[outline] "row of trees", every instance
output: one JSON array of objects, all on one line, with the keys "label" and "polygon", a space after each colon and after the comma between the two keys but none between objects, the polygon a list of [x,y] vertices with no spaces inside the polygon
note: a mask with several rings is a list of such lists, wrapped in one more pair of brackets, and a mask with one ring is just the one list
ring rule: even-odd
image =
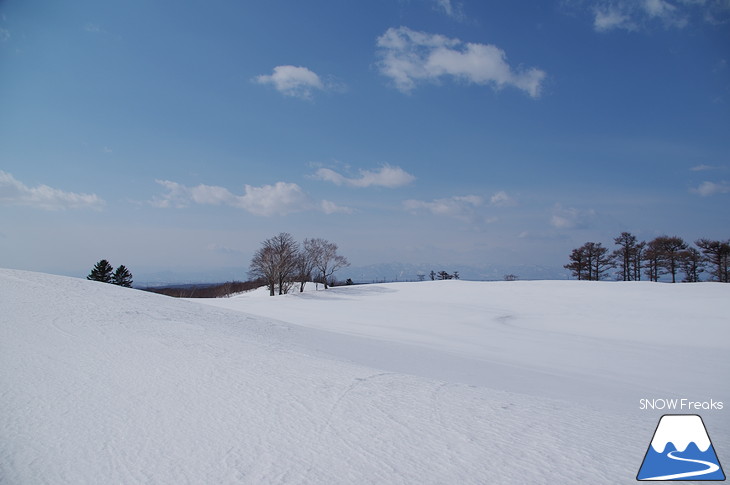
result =
[{"label": "row of trees", "polygon": [[[437,279],[442,280],[459,279],[460,277],[458,270],[451,274],[443,270],[439,271],[438,273],[432,270],[429,274],[429,276],[432,281]],[[424,279],[424,275],[420,274],[418,276],[420,281]]]},{"label": "row of trees", "polygon": [[337,270],[350,265],[348,260],[337,253],[338,248],[336,244],[320,238],[305,239],[301,245],[288,233],[283,232],[278,235],[263,241],[260,249],[256,251],[250,264],[249,273],[250,278],[264,280],[271,295],[287,293],[297,281],[300,286],[300,292],[303,292],[307,281],[314,281],[323,283],[326,290],[334,274]]},{"label": "row of trees", "polygon": [[616,279],[626,281],[641,281],[642,274],[652,281],[658,281],[661,276],[670,275],[672,283],[676,282],[680,272],[684,275],[683,282],[700,282],[700,275],[708,269],[713,281],[730,282],[730,240],[725,241],[704,239],[697,240],[694,247],[677,236],[660,236],[648,242],[644,241],[639,242],[635,236],[628,232],[624,232],[613,241],[619,247],[612,252],[600,243],[588,242],[579,248],[573,249],[569,257],[570,262],[564,266],[579,280],[598,280],[605,279],[612,269],[616,269]]},{"label": "row of trees", "polygon": [[102,259],[94,265],[87,278],[89,280],[103,282],[131,288],[133,283],[133,275],[124,265],[120,265],[115,271],[112,266],[106,259]]}]

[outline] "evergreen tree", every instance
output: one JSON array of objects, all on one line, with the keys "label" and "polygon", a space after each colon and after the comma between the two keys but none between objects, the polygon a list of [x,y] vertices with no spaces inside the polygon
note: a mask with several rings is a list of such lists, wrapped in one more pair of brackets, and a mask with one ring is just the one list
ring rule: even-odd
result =
[{"label": "evergreen tree", "polygon": [[97,281],[107,283],[111,283],[114,269],[111,265],[105,258],[96,263],[87,277],[88,280]]},{"label": "evergreen tree", "polygon": [[120,265],[113,274],[111,283],[120,286],[130,288],[132,287],[133,277],[131,273],[124,265]]}]

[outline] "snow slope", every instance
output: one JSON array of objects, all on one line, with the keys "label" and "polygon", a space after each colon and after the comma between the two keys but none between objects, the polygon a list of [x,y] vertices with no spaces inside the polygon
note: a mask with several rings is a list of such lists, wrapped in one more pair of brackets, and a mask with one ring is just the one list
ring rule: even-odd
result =
[{"label": "snow slope", "polygon": [[[641,397],[724,398],[730,403],[727,386],[718,385],[718,377],[730,376],[730,286],[710,283],[676,285],[639,282],[522,281],[516,282],[473,282],[452,280],[339,287],[326,290],[297,293],[271,298],[262,289],[230,298],[197,300],[218,307],[238,310],[311,328],[371,339],[374,343],[363,352],[352,354],[352,349],[329,348],[338,355],[365,364],[401,368],[410,373],[537,395],[588,402],[622,412],[627,404],[633,408]],[[413,366],[401,363],[413,353]]]},{"label": "snow slope", "polygon": [[[396,483],[577,483],[633,483],[660,412],[638,411],[638,397],[664,397],[651,390],[633,392],[647,371],[633,366],[661,369],[656,360],[674,371],[703,359],[710,359],[700,376],[691,370],[659,379],[658,392],[692,393],[686,398],[727,400],[728,285],[708,285],[703,293],[683,284],[669,292],[656,285],[621,291],[611,286],[516,285],[456,282],[342,288],[272,299],[251,295],[216,301],[222,308],[77,279],[0,269],[0,484]],[[721,460],[730,446],[727,410],[702,414]],[[609,303],[611,291],[646,293],[624,306]],[[571,303],[588,297],[583,308]],[[616,321],[620,328],[599,328]],[[679,321],[690,312],[692,320]]]}]

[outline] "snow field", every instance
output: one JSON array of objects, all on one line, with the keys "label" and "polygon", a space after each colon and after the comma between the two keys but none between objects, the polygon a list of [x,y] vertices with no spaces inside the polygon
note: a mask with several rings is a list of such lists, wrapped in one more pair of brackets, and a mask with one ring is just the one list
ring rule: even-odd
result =
[{"label": "snow field", "polygon": [[[638,399],[650,391],[633,394],[632,368],[648,348],[652,358],[677,348],[674,335],[650,344],[631,334],[622,339],[606,335],[609,330],[579,326],[570,312],[558,309],[541,323],[537,318],[540,302],[529,286],[457,282],[448,286],[425,283],[344,288],[271,298],[251,294],[209,302],[231,308],[218,308],[88,281],[0,269],[0,483],[16,484],[379,483],[515,483],[633,483],[660,412],[638,412]],[[728,300],[717,299],[713,310],[695,310],[694,332],[708,334],[682,347],[689,358],[662,359],[663,363],[702,358],[707,350],[712,360],[697,383],[688,370],[658,383],[676,393],[695,392],[727,402],[727,327],[716,321],[716,312],[727,314]],[[721,459],[730,446],[730,427],[725,412],[703,415]],[[557,282],[543,282],[537,292],[554,291],[544,302],[569,298],[582,287],[564,288]],[[589,341],[597,353],[621,352],[615,361],[598,363],[579,348]],[[599,291],[590,297],[600,323],[612,319]],[[683,307],[678,303],[672,314],[660,313],[642,324],[659,329]],[[673,294],[671,299],[702,303],[723,290],[708,289],[710,296]],[[540,341],[553,346],[564,341],[558,349],[540,351]],[[648,318],[640,308],[625,311]],[[559,353],[577,351],[570,359]]]}]

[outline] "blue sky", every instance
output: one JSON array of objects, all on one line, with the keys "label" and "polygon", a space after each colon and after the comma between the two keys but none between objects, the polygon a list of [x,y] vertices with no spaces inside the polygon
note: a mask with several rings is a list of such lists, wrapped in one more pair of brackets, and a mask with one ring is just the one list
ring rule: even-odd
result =
[{"label": "blue sky", "polygon": [[609,244],[623,230],[648,240],[660,234],[728,239],[730,218],[730,4],[725,0],[585,0],[496,2],[443,0],[302,1],[66,2],[4,0],[0,10],[0,266],[83,276],[102,257],[140,274],[166,270],[182,275],[198,271],[245,267],[262,240],[284,230],[297,238],[322,237],[335,241],[354,266],[388,262],[563,266],[571,249],[591,240]]}]

